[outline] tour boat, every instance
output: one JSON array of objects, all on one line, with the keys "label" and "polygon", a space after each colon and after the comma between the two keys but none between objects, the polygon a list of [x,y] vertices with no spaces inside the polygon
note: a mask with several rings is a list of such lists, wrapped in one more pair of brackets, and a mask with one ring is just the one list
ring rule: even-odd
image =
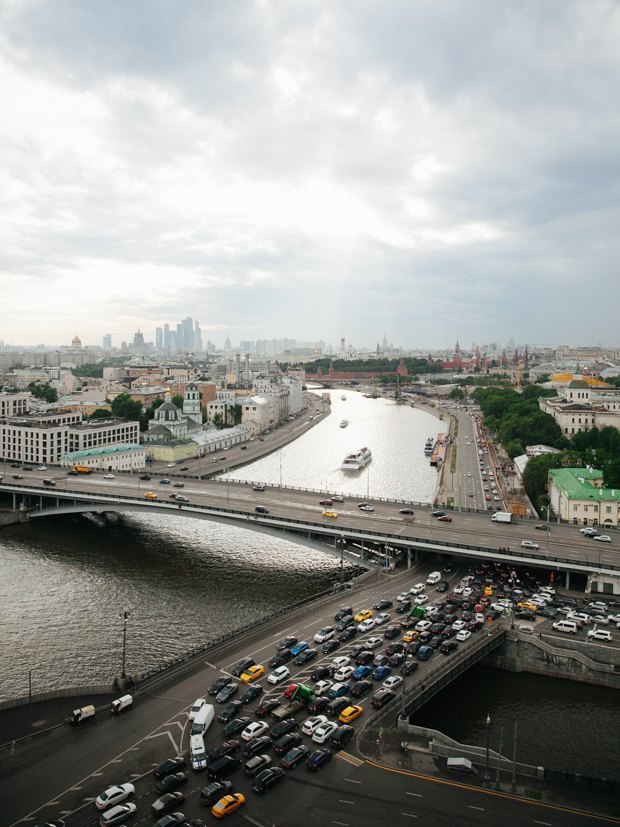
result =
[{"label": "tour boat", "polygon": [[341,470],[359,470],[367,465],[372,460],[372,453],[366,446],[356,451],[348,454],[344,459],[341,465]]}]

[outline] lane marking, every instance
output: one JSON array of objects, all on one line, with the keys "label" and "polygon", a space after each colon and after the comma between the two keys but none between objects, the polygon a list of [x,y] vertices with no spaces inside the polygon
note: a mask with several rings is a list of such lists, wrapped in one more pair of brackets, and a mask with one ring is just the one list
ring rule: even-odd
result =
[{"label": "lane marking", "polygon": [[330,822],[335,825],[339,825],[341,827],[349,827],[349,824],[344,822],[334,821]]},{"label": "lane marking", "polygon": [[471,809],[479,811],[484,811],[484,808],[476,806],[470,805],[468,805],[468,808]]},{"label": "lane marking", "polygon": [[417,815],[413,813],[401,812],[401,815],[404,816],[415,818],[417,818]]},{"label": "lane marking", "polygon": [[533,823],[536,824],[542,825],[545,827],[552,827],[551,823],[534,820]]},{"label": "lane marking", "polygon": [[348,804],[352,805],[356,802],[348,800],[344,800],[340,799],[339,802],[340,803]]},{"label": "lane marking", "polygon": [[424,797],[422,796],[424,795],[413,792],[407,792],[407,796],[408,795],[416,797]]},{"label": "lane marking", "polygon": [[344,778],[343,780],[348,782],[351,783],[359,784],[363,783],[361,781],[356,779]]}]

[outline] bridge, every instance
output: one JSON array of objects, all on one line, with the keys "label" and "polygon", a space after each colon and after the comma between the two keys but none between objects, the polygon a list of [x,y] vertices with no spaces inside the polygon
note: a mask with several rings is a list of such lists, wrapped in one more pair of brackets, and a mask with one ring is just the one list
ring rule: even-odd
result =
[{"label": "bridge", "polygon": [[[452,556],[503,561],[567,572],[620,574],[620,553],[612,544],[604,547],[579,534],[578,527],[553,523],[551,532],[545,532],[538,549],[521,549],[521,540],[534,538],[533,521],[517,518],[510,524],[492,523],[488,513],[465,510],[451,510],[452,522],[438,522],[428,504],[414,503],[415,516],[401,515],[400,508],[413,505],[396,500],[373,498],[374,512],[361,511],[358,507],[360,497],[348,495],[343,503],[333,504],[338,510],[336,518],[325,516],[319,500],[328,496],[325,492],[256,483],[174,477],[188,502],[176,501],[173,486],[141,481],[137,474],[117,474],[113,480],[105,480],[100,473],[77,478],[66,476],[64,468],[43,472],[29,472],[27,480],[1,479],[0,491],[12,497],[12,507],[22,521],[73,513],[98,512],[130,512],[210,520],[256,531],[291,534],[291,538],[318,540],[337,550],[362,558],[365,552],[386,563],[404,557],[409,565],[421,553],[435,552]],[[54,479],[54,487],[44,485],[44,479]],[[266,513],[256,513],[255,506],[261,506]]]}]

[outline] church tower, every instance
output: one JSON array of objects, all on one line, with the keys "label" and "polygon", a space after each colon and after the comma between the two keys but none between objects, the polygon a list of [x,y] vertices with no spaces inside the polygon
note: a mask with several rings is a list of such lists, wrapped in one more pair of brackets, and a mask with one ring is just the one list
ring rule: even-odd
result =
[{"label": "church tower", "polygon": [[186,385],[183,403],[183,415],[200,425],[202,425],[202,414],[200,404],[200,394],[197,385],[191,382]]}]

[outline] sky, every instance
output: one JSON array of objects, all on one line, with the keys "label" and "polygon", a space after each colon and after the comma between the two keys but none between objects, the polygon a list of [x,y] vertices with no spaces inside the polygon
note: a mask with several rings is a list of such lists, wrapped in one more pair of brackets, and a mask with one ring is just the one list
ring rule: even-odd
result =
[{"label": "sky", "polygon": [[140,328],[151,341],[156,327],[191,315],[211,342],[289,338],[373,348],[384,338],[401,348],[436,348],[500,342],[619,346],[620,254],[620,4],[612,0],[191,0],[0,0],[0,339],[9,344],[68,344],[76,332],[85,344],[98,344],[107,332],[117,346]]}]

